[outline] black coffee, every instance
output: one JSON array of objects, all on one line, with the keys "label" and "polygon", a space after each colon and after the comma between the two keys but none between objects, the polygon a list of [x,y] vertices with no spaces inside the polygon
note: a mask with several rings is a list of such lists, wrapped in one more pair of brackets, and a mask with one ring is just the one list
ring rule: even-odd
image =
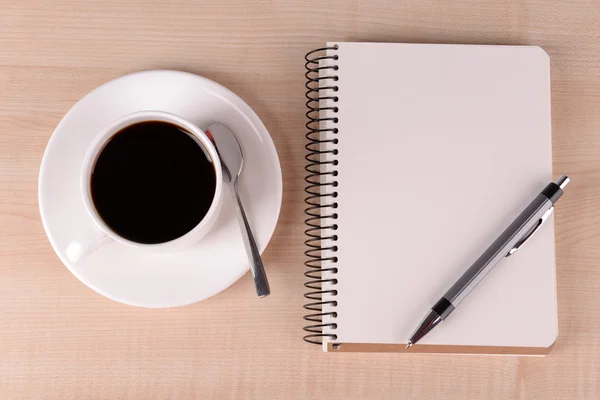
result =
[{"label": "black coffee", "polygon": [[131,241],[147,244],[163,243],[181,237],[198,225],[208,212],[215,194],[216,178],[214,164],[204,147],[185,130],[168,122],[150,121],[128,126],[114,135],[103,148],[96,161],[91,178],[91,194],[95,208],[106,224],[117,234]]}]

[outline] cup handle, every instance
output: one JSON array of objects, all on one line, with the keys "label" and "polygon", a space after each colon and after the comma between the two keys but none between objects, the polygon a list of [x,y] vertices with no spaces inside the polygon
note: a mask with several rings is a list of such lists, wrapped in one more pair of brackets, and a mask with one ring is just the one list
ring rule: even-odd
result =
[{"label": "cup handle", "polygon": [[94,229],[82,235],[80,239],[73,240],[69,243],[66,249],[66,256],[72,263],[76,265],[78,264],[98,249],[114,241],[106,234],[96,229]]}]

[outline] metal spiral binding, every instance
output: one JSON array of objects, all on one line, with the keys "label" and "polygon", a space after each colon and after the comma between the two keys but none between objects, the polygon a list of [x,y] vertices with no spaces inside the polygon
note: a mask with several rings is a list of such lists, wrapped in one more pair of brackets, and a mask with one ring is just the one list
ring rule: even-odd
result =
[{"label": "metal spiral binding", "polygon": [[[328,161],[322,160],[324,154],[337,155],[338,149],[322,149],[323,144],[336,145],[339,139],[321,137],[326,135],[330,136],[338,134],[338,129],[333,126],[339,122],[337,117],[323,117],[321,112],[326,110],[330,114],[339,112],[336,106],[321,107],[322,102],[337,103],[338,97],[334,95],[322,96],[323,90],[332,93],[339,91],[336,83],[340,78],[332,71],[338,71],[338,66],[329,62],[323,66],[320,62],[324,60],[338,60],[338,55],[327,55],[327,50],[337,50],[337,45],[313,50],[305,55],[307,112],[306,135],[308,142],[305,147],[308,152],[305,158],[308,163],[304,169],[309,173],[305,178],[307,185],[304,192],[309,196],[305,198],[307,219],[304,221],[307,226],[305,233],[308,238],[304,244],[309,248],[304,252],[308,259],[304,264],[308,269],[304,274],[308,279],[304,286],[310,290],[303,296],[311,302],[304,305],[305,309],[311,312],[303,318],[311,324],[304,327],[306,333],[304,341],[321,345],[324,337],[335,341],[338,336],[332,333],[324,333],[322,329],[334,330],[338,327],[336,323],[323,321],[324,316],[333,321],[337,316],[336,311],[324,312],[323,306],[337,307],[337,301],[329,299],[337,295],[337,290],[324,290],[323,283],[337,284],[335,277],[338,271],[335,267],[323,268],[322,263],[327,261],[332,264],[337,263],[337,256],[324,256],[322,252],[333,253],[337,251],[335,230],[339,227],[335,223],[324,225],[326,219],[338,219],[334,210],[339,205],[333,200],[327,202],[322,200],[336,199],[338,195],[337,191],[322,193],[323,186],[338,187],[338,182],[334,179],[323,179],[337,176],[336,168],[329,168],[323,173],[324,165],[336,166],[338,161],[332,158]],[[323,247],[322,240],[334,244]],[[321,122],[326,122],[327,128],[321,128]],[[327,294],[327,301],[322,297]],[[326,74],[320,71],[332,72]]]}]

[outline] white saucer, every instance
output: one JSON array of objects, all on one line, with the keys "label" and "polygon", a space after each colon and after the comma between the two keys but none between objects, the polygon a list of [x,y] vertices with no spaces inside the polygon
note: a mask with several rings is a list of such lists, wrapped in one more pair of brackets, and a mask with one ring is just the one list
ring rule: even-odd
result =
[{"label": "white saucer", "polygon": [[[39,206],[44,227],[54,249],[61,260],[78,279],[97,292],[109,298],[126,304],[147,307],[170,307],[184,305],[200,301],[218,293],[237,281],[249,269],[229,190],[224,190],[222,211],[214,227],[205,238],[192,248],[172,253],[149,253],[115,242],[99,249],[77,265],[70,263],[65,254],[66,247],[76,233],[92,228],[93,222],[85,210],[79,189],[79,174],[84,155],[95,136],[112,121],[129,113],[142,110],[161,110],[179,115],[195,123],[202,129],[217,121],[227,125],[237,136],[244,154],[244,168],[240,183],[240,192],[261,253],[273,234],[279,215],[282,198],[282,175],[278,157],[272,140],[264,125],[248,105],[232,92],[216,83],[197,75],[175,71],[145,71],[124,76],[102,85],[84,97],[64,116],[49,141],[42,160],[39,182]],[[248,292],[249,299],[255,292]]]}]

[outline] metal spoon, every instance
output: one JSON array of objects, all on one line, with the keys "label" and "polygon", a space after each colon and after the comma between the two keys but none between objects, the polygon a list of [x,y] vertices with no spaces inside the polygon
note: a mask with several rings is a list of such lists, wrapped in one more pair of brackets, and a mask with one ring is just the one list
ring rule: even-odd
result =
[{"label": "metal spoon", "polygon": [[224,125],[219,123],[212,123],[206,131],[217,149],[221,162],[224,179],[231,189],[245,247],[253,276],[257,294],[260,298],[270,295],[270,289],[263,263],[243,207],[238,188],[238,179],[241,173],[243,165],[243,157],[240,145],[232,131]]}]

